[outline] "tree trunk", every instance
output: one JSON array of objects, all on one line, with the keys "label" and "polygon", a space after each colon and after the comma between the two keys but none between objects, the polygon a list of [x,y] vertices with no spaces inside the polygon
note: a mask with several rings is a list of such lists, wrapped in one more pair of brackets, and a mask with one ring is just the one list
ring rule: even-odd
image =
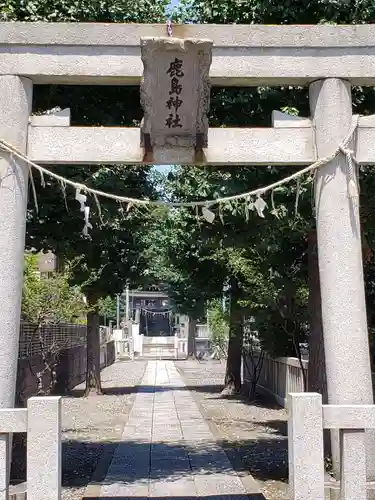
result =
[{"label": "tree trunk", "polygon": [[196,330],[197,320],[192,318],[193,317],[189,317],[188,320],[188,357],[192,358],[196,358]]},{"label": "tree trunk", "polygon": [[87,358],[86,383],[85,396],[88,396],[94,389],[98,395],[103,394],[100,375],[100,342],[99,319],[99,314],[96,307],[97,301],[88,296],[88,303],[91,310],[87,314]]},{"label": "tree trunk", "polygon": [[243,338],[243,322],[242,311],[239,302],[240,289],[237,280],[233,278],[230,283],[230,301],[229,324],[229,336],[227,360],[226,370],[224,384],[223,395],[230,395],[240,392],[241,388],[241,372],[242,360]]},{"label": "tree trunk", "polygon": [[255,351],[251,343],[248,351],[244,353],[243,360],[247,373],[248,377],[250,377],[250,385],[249,390],[248,397],[252,402],[256,396],[258,382],[260,377],[263,365],[265,353],[264,351]]},{"label": "tree trunk", "polygon": [[[324,343],[321,304],[321,295],[319,273],[317,238],[316,229],[309,231],[308,240],[308,272],[309,294],[309,313],[310,325],[308,341],[309,349],[308,376],[308,392],[319,392],[322,396],[323,404],[328,404],[327,383],[326,376]],[[330,438],[329,431],[324,430],[324,446],[326,454],[330,454]]]}]

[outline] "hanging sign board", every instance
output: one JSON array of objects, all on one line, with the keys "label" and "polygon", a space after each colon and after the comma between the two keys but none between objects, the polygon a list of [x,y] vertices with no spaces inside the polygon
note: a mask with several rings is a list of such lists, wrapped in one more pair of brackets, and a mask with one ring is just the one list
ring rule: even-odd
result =
[{"label": "hanging sign board", "polygon": [[151,151],[154,147],[161,148],[194,148],[201,149],[207,146],[208,123],[207,114],[209,109],[210,91],[209,71],[212,57],[212,41],[203,39],[183,39],[168,37],[146,37],[141,39],[141,54],[144,67],[143,79],[141,85],[141,102],[144,112],[144,117],[141,128],[141,143],[146,150]]}]

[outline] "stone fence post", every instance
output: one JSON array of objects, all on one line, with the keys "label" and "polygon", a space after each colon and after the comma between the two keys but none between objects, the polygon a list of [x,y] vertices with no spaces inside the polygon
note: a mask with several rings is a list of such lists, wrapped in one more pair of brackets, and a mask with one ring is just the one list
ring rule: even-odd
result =
[{"label": "stone fence post", "polygon": [[289,470],[289,484],[292,500],[324,500],[324,461],[323,438],[322,399],[320,394],[306,393],[290,393],[288,397],[288,448]]},{"label": "stone fence post", "polygon": [[289,482],[292,500],[325,500],[325,479],[323,441],[323,429],[337,430],[339,438],[340,466],[339,472],[340,486],[340,500],[367,500],[365,429],[375,429],[375,405],[322,405],[322,396],[317,393],[289,393],[288,398],[288,414]]},{"label": "stone fence post", "polygon": [[[28,399],[27,408],[17,409],[0,409],[0,433],[6,441],[10,433],[20,432],[27,433],[27,500],[61,500],[61,475],[62,463],[61,440],[61,397],[33,397]],[[7,447],[4,459],[0,461],[0,500],[9,500],[9,471],[10,453]]]}]

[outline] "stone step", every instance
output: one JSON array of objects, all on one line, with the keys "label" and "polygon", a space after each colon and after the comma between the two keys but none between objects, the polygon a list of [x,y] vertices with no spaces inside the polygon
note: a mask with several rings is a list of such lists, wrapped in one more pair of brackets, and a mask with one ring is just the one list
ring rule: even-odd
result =
[{"label": "stone step", "polygon": [[174,346],[175,341],[175,337],[173,336],[157,337],[146,337],[146,335],[143,339],[143,345],[146,346],[152,345],[153,346],[166,346],[164,347]]},{"label": "stone step", "polygon": [[143,351],[169,351],[173,352],[175,351],[175,347],[173,346],[156,346],[158,345],[153,346],[143,345]]},{"label": "stone step", "polygon": [[149,359],[157,359],[161,358],[166,359],[176,359],[176,350],[171,347],[163,345],[157,346],[159,345],[144,345],[143,350],[142,357]]},{"label": "stone step", "polygon": [[144,359],[172,359],[172,360],[176,359],[176,355],[171,353],[161,353],[163,354],[148,353],[144,354],[144,352],[141,357]]}]

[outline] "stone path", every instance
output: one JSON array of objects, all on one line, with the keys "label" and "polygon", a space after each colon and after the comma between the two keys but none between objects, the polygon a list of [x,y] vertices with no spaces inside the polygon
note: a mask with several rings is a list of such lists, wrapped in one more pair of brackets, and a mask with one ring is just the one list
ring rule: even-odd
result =
[{"label": "stone path", "polygon": [[[248,497],[244,484],[233,469],[230,462],[222,448],[217,444],[211,431],[200,411],[192,395],[187,389],[173,361],[150,361],[148,365],[122,436],[122,441],[115,451],[105,479],[101,484],[100,496],[108,499],[122,497],[215,497],[237,499]],[[259,498],[258,495],[250,498]]]},{"label": "stone path", "polygon": [[206,361],[198,363],[192,359],[176,362],[178,369],[199,405],[221,445],[228,451],[234,450],[240,458],[245,470],[249,471],[261,492],[267,500],[285,500],[290,499],[287,482],[288,478],[287,434],[287,410],[268,400],[259,396],[256,401],[249,402],[246,398],[239,397],[227,398],[219,397],[225,373],[226,362]]}]

